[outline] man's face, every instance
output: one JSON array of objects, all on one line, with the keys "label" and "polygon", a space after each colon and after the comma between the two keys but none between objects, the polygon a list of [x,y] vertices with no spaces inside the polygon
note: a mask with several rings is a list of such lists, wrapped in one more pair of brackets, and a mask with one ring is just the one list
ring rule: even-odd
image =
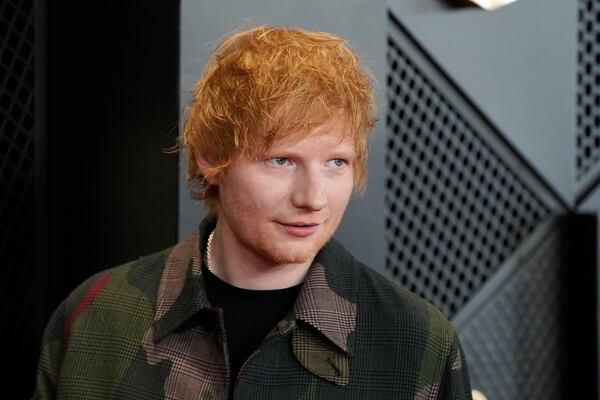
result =
[{"label": "man's face", "polygon": [[344,137],[343,124],[334,119],[314,129],[304,138],[287,137],[275,143],[268,153],[258,159],[240,158],[233,162],[218,179],[220,208],[219,221],[224,223],[223,235],[231,235],[229,239],[245,250],[251,252],[267,261],[279,264],[300,263],[310,261],[333,234],[339,224],[352,193],[354,180],[353,165],[355,161],[355,151],[352,137]]}]

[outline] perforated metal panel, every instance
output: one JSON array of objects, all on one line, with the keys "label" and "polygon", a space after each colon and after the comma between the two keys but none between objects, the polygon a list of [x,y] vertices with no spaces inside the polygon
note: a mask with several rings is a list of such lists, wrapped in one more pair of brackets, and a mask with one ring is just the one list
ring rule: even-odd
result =
[{"label": "perforated metal panel", "polygon": [[520,260],[514,271],[481,306],[475,317],[461,326],[460,338],[469,364],[472,386],[486,393],[490,399],[499,400],[530,399],[560,399],[563,388],[565,359],[563,346],[565,317],[562,310],[564,288],[561,270],[565,243],[561,228],[555,227],[533,247],[533,251]]},{"label": "perforated metal panel", "polygon": [[578,22],[577,89],[577,178],[582,179],[593,167],[597,166],[600,156],[600,3],[596,0],[578,0]]},{"label": "perforated metal panel", "polygon": [[33,279],[33,174],[34,170],[33,151],[33,83],[33,1],[21,0],[3,1],[0,9],[0,185],[0,320],[10,322],[9,328],[3,328],[4,344],[12,348],[19,344],[23,344],[26,336],[31,335],[33,307],[32,293]]},{"label": "perforated metal panel", "polygon": [[388,41],[387,62],[388,66],[387,85],[388,112],[386,118],[389,135],[386,156],[386,234],[388,249],[385,266],[393,278],[438,306],[446,315],[451,316],[480,288],[501,264],[550,212],[549,208],[487,143],[462,114],[428,78],[405,51],[390,37]]}]

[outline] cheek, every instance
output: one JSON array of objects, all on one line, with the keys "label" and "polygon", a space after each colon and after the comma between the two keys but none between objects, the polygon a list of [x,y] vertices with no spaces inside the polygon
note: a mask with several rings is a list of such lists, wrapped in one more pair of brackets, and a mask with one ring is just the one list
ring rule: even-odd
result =
[{"label": "cheek", "polygon": [[330,186],[330,202],[335,205],[336,210],[343,211],[348,203],[351,197],[354,187],[354,183],[353,178],[349,177],[339,181],[335,184]]},{"label": "cheek", "polygon": [[247,176],[236,179],[229,180],[223,189],[223,193],[221,201],[224,206],[238,213],[252,213],[253,215],[267,212],[284,203],[287,197],[287,190],[284,182],[275,182],[271,180],[255,178],[251,179]]}]

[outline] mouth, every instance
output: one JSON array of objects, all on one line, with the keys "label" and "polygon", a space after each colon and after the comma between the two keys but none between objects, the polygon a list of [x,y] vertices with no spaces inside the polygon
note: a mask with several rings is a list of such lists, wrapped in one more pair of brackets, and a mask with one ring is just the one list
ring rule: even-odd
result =
[{"label": "mouth", "polygon": [[304,237],[309,236],[315,233],[318,229],[320,224],[300,221],[288,222],[282,222],[276,221],[278,225],[282,227],[285,232],[293,236],[300,237]]},{"label": "mouth", "polygon": [[288,222],[290,223],[278,222],[283,225],[294,226],[301,226],[299,227],[312,226],[319,225],[319,223],[300,222]]}]

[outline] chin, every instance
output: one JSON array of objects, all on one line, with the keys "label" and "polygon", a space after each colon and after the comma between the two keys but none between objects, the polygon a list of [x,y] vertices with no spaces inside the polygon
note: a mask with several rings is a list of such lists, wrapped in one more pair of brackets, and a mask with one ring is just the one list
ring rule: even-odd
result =
[{"label": "chin", "polygon": [[294,249],[272,248],[262,249],[261,253],[264,258],[268,260],[277,264],[299,264],[304,263],[311,260],[315,256],[317,251],[312,251],[312,245],[311,250],[303,249]]},{"label": "chin", "polygon": [[323,245],[327,242],[321,238],[316,238],[312,240],[306,240],[306,237],[299,240],[295,239],[279,241],[277,246],[265,246],[260,249],[261,255],[266,259],[277,264],[301,264],[312,260]]}]

